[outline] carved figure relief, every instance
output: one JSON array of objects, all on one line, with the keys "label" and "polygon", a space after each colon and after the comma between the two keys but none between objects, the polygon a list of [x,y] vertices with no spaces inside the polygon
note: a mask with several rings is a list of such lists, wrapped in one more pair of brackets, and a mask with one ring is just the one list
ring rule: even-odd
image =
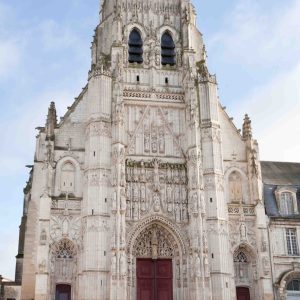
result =
[{"label": "carved figure relief", "polygon": [[133,256],[134,255],[135,257],[144,258],[142,257],[155,259],[160,258],[172,258],[174,255],[174,248],[173,241],[169,239],[169,235],[164,228],[154,225],[149,228],[145,229],[140,235],[135,243]]},{"label": "carved figure relief", "polygon": [[152,212],[157,213],[161,212],[176,220],[177,223],[188,221],[188,204],[186,182],[186,168],[184,164],[176,164],[160,163],[159,159],[155,159],[147,163],[143,161],[140,162],[128,160],[126,163],[126,178],[127,182],[126,201],[127,205],[126,212],[126,218],[132,220],[136,221],[147,214]]}]

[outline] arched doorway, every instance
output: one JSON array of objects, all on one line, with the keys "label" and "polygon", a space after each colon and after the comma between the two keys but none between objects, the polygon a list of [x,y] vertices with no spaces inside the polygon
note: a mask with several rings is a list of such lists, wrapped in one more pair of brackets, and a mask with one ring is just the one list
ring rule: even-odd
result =
[{"label": "arched doorway", "polygon": [[135,244],[133,253],[136,258],[136,268],[137,290],[137,300],[173,300],[173,270],[172,263],[175,252],[174,246],[172,242],[171,237],[163,228],[155,224],[143,230]]},{"label": "arched doorway", "polygon": [[237,296],[237,300],[250,300],[250,292],[249,288],[243,287],[237,287],[236,290]]},{"label": "arched doorway", "polygon": [[57,286],[56,284],[56,289],[55,300],[71,300],[71,287],[70,285],[62,284],[58,284]]},{"label": "arched doorway", "polygon": [[255,288],[256,280],[255,282],[256,262],[255,256],[249,245],[243,244],[238,247],[234,253],[234,261],[235,281],[237,297],[237,300],[245,300],[256,299],[258,295]]},{"label": "arched doorway", "polygon": [[291,270],[283,274],[280,280],[277,285],[278,298],[282,299],[293,300],[300,299],[300,271],[296,270]]},{"label": "arched doorway", "polygon": [[300,298],[300,278],[296,279],[294,279],[290,281],[287,285],[287,300],[299,300]]},{"label": "arched doorway", "polygon": [[[51,252],[51,263],[50,267],[51,275],[51,294],[55,295],[55,300],[71,300],[73,295],[76,293],[76,279],[77,257],[77,250],[75,245],[70,239],[64,238],[53,244],[52,243]],[[54,297],[52,295],[52,300]]]},{"label": "arched doorway", "polygon": [[184,290],[187,280],[187,264],[185,247],[177,229],[170,223],[165,224],[163,219],[161,222],[152,219],[146,220],[132,231],[128,239],[128,299],[137,300],[180,300],[185,299]]}]

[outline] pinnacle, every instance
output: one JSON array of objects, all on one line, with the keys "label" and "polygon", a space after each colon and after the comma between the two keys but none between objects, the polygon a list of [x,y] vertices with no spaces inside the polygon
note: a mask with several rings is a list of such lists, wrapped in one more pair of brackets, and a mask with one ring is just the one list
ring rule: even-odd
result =
[{"label": "pinnacle", "polygon": [[246,139],[251,139],[252,137],[252,129],[251,120],[248,115],[249,114],[245,114],[243,126],[243,138]]}]

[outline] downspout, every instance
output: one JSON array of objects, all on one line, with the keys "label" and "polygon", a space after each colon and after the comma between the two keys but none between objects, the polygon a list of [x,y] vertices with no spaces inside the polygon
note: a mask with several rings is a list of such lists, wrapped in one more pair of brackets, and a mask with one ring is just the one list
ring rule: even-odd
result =
[{"label": "downspout", "polygon": [[275,300],[276,298],[276,291],[275,284],[274,271],[273,267],[274,269],[274,264],[273,257],[271,249],[271,245],[270,232],[270,220],[269,218],[267,228],[269,244],[269,252],[271,264],[271,275],[272,281],[273,295],[273,299]]}]

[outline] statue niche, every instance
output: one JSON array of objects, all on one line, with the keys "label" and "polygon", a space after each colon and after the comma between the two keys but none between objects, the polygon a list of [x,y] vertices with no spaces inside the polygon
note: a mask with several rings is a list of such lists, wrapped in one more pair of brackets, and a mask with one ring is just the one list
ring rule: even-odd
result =
[{"label": "statue niche", "polygon": [[126,179],[127,183],[126,190],[126,219],[129,220],[137,221],[148,214],[155,213],[162,213],[173,219],[178,223],[188,222],[188,203],[186,181],[187,183],[186,164],[180,164],[162,163],[156,158],[151,161],[140,161],[126,160]]},{"label": "statue niche", "polygon": [[235,171],[234,171],[230,174],[228,182],[229,188],[229,202],[232,203],[242,203],[243,201],[243,195],[242,178],[239,172]]}]

